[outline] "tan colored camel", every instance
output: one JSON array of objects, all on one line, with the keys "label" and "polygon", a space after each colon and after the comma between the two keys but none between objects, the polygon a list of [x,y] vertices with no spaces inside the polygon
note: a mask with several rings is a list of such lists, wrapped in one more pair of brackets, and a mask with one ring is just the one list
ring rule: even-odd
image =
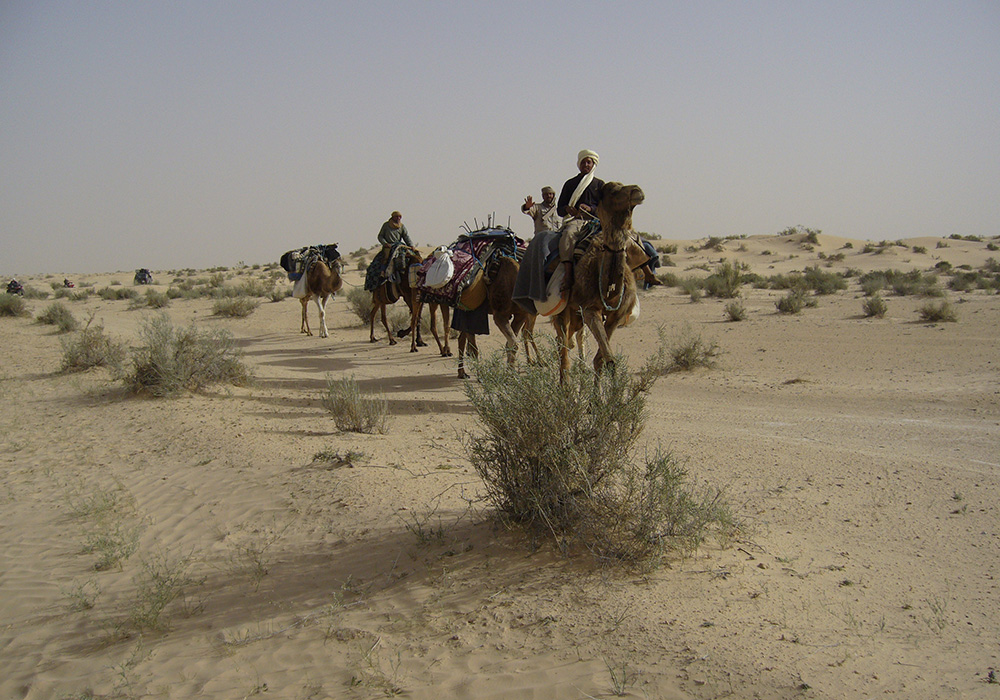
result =
[{"label": "tan colored camel", "polygon": [[302,310],[302,319],[300,332],[309,335],[313,335],[309,326],[307,310],[309,300],[314,298],[319,312],[320,326],[320,338],[328,338],[328,329],[326,323],[326,317],[325,306],[329,297],[337,292],[342,288],[343,283],[340,273],[342,263],[338,260],[328,266],[323,260],[317,259],[308,268],[306,274],[306,295],[300,299]]},{"label": "tan colored camel", "polygon": [[[376,316],[380,314],[382,322],[387,334],[390,345],[395,345],[399,342],[389,328],[386,313],[387,306],[394,304],[398,299],[402,299],[409,310],[412,318],[415,308],[419,303],[419,290],[410,287],[408,270],[411,265],[420,263],[423,259],[415,249],[408,248],[405,257],[404,269],[400,277],[400,282],[394,291],[391,282],[385,281],[371,293],[373,301],[370,322],[370,342],[374,343],[378,340],[374,332]],[[420,330],[418,325],[410,346],[417,345],[422,346],[426,345],[420,337]]]},{"label": "tan colored camel", "polygon": [[607,181],[602,188],[597,213],[601,223],[601,230],[575,266],[573,282],[566,308],[552,320],[560,345],[560,378],[564,378],[569,366],[569,338],[585,325],[592,332],[598,345],[598,351],[593,362],[595,371],[599,372],[606,366],[613,367],[614,360],[609,341],[613,332],[631,312],[636,302],[636,282],[626,259],[626,249],[630,239],[633,208],[644,201],[644,194],[639,186]]}]

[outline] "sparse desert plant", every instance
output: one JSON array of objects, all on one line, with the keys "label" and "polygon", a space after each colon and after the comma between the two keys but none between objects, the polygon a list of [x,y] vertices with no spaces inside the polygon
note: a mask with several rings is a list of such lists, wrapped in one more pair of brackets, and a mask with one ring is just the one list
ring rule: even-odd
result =
[{"label": "sparse desert plant", "polygon": [[399,673],[402,662],[401,653],[398,651],[387,660],[382,659],[381,652],[382,638],[378,637],[370,647],[366,646],[359,651],[360,657],[358,665],[358,671],[352,675],[350,682],[351,687],[360,686],[379,691],[388,697],[403,694],[403,689],[399,684]]},{"label": "sparse desert plant", "polygon": [[744,321],[747,317],[747,312],[742,300],[735,300],[728,303],[725,308],[726,318],[730,321],[735,322]]},{"label": "sparse desert plant", "polygon": [[922,321],[933,323],[942,322],[957,322],[958,318],[956,313],[948,301],[942,301],[937,304],[930,302],[920,307],[917,311]]},{"label": "sparse desert plant", "polygon": [[705,279],[704,288],[707,294],[714,297],[731,299],[739,295],[741,285],[743,281],[742,274],[750,268],[747,264],[738,262],[734,264],[728,260],[723,260],[716,268],[714,272]]},{"label": "sparse desert plant", "polygon": [[865,317],[872,318],[883,318],[887,310],[886,303],[877,292],[864,299],[862,303],[862,309]]},{"label": "sparse desert plant", "polygon": [[115,567],[121,569],[124,561],[137,551],[139,538],[143,525],[137,513],[134,497],[120,481],[116,480],[109,486],[96,485],[82,482],[68,488],[65,495],[70,517],[81,522],[83,533],[83,552],[97,554],[94,568],[100,572]]},{"label": "sparse desert plant", "polygon": [[679,286],[683,292],[689,296],[692,302],[700,301],[703,293],[704,283],[702,279],[693,276],[689,276],[679,281]]},{"label": "sparse desert plant", "polygon": [[582,546],[599,560],[640,566],[654,564],[658,555],[670,549],[691,547],[719,525],[733,523],[718,492],[706,499],[680,488],[685,475],[670,455],[657,452],[640,464],[635,447],[645,423],[645,395],[670,364],[664,338],[655,352],[636,375],[629,371],[625,357],[617,357],[615,371],[595,375],[588,362],[576,361],[560,384],[555,344],[545,349],[549,361],[535,366],[511,368],[501,351],[474,361],[477,382],[467,382],[463,387],[478,417],[479,430],[466,435],[466,448],[473,466],[484,481],[487,499],[502,522],[524,528],[534,537],[550,537],[565,553]]},{"label": "sparse desert plant", "polygon": [[163,308],[170,306],[170,299],[166,293],[151,289],[147,289],[144,295],[132,297],[129,305],[129,309],[150,308],[156,309]]},{"label": "sparse desert plant", "polygon": [[803,276],[806,286],[817,294],[824,295],[832,294],[836,292],[847,288],[847,281],[842,275],[822,270],[817,266],[812,267],[807,267]]},{"label": "sparse desert plant", "polygon": [[123,299],[130,300],[138,297],[138,293],[134,288],[128,287],[122,287],[120,282],[112,282],[112,286],[102,288],[97,291],[97,295],[101,298],[107,300],[121,300]]},{"label": "sparse desert plant", "polygon": [[175,329],[166,315],[162,314],[146,320],[140,330],[143,343],[133,354],[130,370],[121,378],[134,393],[146,392],[154,396],[174,396],[185,390],[195,391],[209,385],[220,383],[242,384],[249,380],[250,372],[243,362],[241,353],[231,335],[224,330],[200,331],[192,325],[185,329]]},{"label": "sparse desert plant", "polygon": [[44,324],[55,325],[61,334],[75,330],[79,327],[79,323],[70,310],[60,302],[54,302],[43,311],[37,318],[38,322]]},{"label": "sparse desert plant", "polygon": [[17,294],[10,294],[5,292],[0,294],[0,316],[5,317],[29,317],[31,313],[26,304],[22,296]]},{"label": "sparse desert plant", "polygon": [[361,287],[352,287],[347,293],[346,298],[347,306],[359,319],[362,324],[370,323],[373,306],[372,293],[365,290]]},{"label": "sparse desert plant", "polygon": [[801,312],[805,305],[805,294],[800,290],[792,290],[776,302],[776,307],[779,313],[786,314],[796,314]]},{"label": "sparse desert plant", "polygon": [[275,523],[263,526],[249,522],[236,524],[235,531],[226,538],[230,549],[229,563],[234,573],[247,576],[253,585],[254,590],[258,590],[262,580],[269,572],[271,557],[270,551],[281,538],[290,526],[290,522],[280,527]]},{"label": "sparse desert plant", "polygon": [[92,326],[93,316],[91,316],[84,329],[72,338],[62,339],[62,370],[68,372],[82,371],[95,367],[106,367],[116,372],[120,370],[123,365],[127,355],[127,350],[123,344],[107,336],[102,325]]},{"label": "sparse desert plant", "polygon": [[69,606],[72,611],[79,612],[85,611],[93,608],[97,598],[100,594],[100,586],[95,579],[89,579],[82,582],[75,581],[71,587],[63,590],[63,594],[69,599]]},{"label": "sparse desert plant", "polygon": [[237,296],[216,299],[213,305],[213,314],[220,316],[239,318],[244,318],[250,315],[257,309],[260,304],[257,300],[247,296]]},{"label": "sparse desert plant", "polygon": [[385,433],[388,420],[388,401],[383,396],[363,394],[356,380],[352,377],[337,379],[327,375],[327,393],[323,398],[323,405],[332,415],[339,430],[347,432],[372,433]]},{"label": "sparse desert plant", "polygon": [[136,596],[126,618],[123,631],[162,631],[168,628],[168,619],[167,608],[176,601],[187,609],[188,605],[188,593],[191,588],[201,584],[205,580],[195,578],[188,573],[193,560],[192,556],[173,558],[167,553],[159,552],[143,559],[140,572],[134,577]]},{"label": "sparse desert plant", "polygon": [[368,264],[365,259],[362,257],[358,259],[356,266],[356,270],[362,272],[367,270]]},{"label": "sparse desert plant", "polygon": [[26,299],[39,300],[47,299],[50,295],[47,290],[41,290],[25,284],[23,297]]},{"label": "sparse desert plant", "polygon": [[689,327],[685,327],[669,345],[667,352],[669,363],[665,368],[665,372],[691,371],[697,368],[713,368],[720,353],[720,349],[716,341],[707,341]]}]

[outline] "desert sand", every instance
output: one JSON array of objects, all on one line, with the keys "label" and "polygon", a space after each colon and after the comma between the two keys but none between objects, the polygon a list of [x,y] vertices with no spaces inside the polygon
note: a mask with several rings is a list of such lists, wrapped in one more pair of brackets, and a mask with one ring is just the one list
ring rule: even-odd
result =
[{"label": "desert sand", "polygon": [[[607,698],[1000,698],[989,672],[1000,667],[1000,296],[982,290],[945,293],[959,320],[927,324],[916,312],[928,299],[887,294],[885,318],[865,318],[856,277],[847,288],[794,315],[776,313],[781,291],[743,288],[746,321],[727,322],[722,299],[693,301],[676,287],[641,292],[642,317],[613,341],[638,366],[664,331],[669,338],[688,329],[720,345],[717,367],[663,376],[650,393],[643,445],[664,445],[687,466],[693,480],[722,486],[751,528],[730,547],[707,545],[691,557],[673,557],[646,575],[599,567],[582,555],[566,559],[547,543],[536,549],[516,533],[494,529],[461,441],[477,424],[451,359],[369,338],[340,295],[328,305],[329,339],[300,335],[297,300],[267,301],[243,320],[214,316],[211,299],[174,300],[165,311],[176,324],[226,329],[238,340],[256,380],[171,399],[132,396],[103,369],[63,374],[61,334],[33,320],[53,300],[27,300],[33,318],[0,318],[0,470],[0,698],[378,698]],[[706,250],[703,240],[681,242],[666,273],[702,275],[723,258],[742,261],[763,277],[802,269],[931,270],[942,261],[978,269],[998,255],[987,240],[916,239],[865,253],[865,243],[821,236],[814,246],[797,235],[738,238]],[[388,398],[391,418],[385,435],[339,433],[321,402],[328,377],[350,376]],[[134,345],[141,322],[153,312],[93,296],[65,304],[82,321],[92,313],[110,335]],[[136,545],[120,565],[97,571],[88,543],[101,528]],[[67,276],[80,288],[132,283],[132,271],[79,276],[70,270],[20,279],[39,290]],[[174,595],[142,634],[129,625],[158,593]],[[229,283],[274,273],[249,267],[225,271]],[[154,288],[164,292],[179,272],[154,270]],[[488,353],[502,346],[496,329],[479,344]],[[347,285],[361,285],[361,273],[349,265]]]}]

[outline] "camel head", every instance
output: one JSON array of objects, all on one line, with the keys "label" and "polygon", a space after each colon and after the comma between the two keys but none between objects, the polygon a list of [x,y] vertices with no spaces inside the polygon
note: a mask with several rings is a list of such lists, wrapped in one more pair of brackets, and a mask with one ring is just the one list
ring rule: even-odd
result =
[{"label": "camel head", "polygon": [[633,228],[631,218],[633,209],[644,201],[644,193],[638,185],[624,185],[618,182],[606,182],[603,186],[600,193],[600,201],[596,211],[602,225],[602,230],[609,232],[629,231]]}]

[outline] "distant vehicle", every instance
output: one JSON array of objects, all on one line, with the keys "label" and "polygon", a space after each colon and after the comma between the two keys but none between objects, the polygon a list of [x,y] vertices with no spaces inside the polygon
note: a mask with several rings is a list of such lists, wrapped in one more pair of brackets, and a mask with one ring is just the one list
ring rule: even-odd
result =
[{"label": "distant vehicle", "polygon": [[149,269],[141,268],[136,270],[134,278],[134,284],[138,285],[153,284],[153,278]]},{"label": "distant vehicle", "polygon": [[9,294],[13,294],[24,295],[24,289],[22,284],[15,279],[9,281],[5,291]]},{"label": "distant vehicle", "polygon": [[74,283],[68,280],[68,278],[64,278],[63,285],[64,288],[73,288],[75,287]]}]

